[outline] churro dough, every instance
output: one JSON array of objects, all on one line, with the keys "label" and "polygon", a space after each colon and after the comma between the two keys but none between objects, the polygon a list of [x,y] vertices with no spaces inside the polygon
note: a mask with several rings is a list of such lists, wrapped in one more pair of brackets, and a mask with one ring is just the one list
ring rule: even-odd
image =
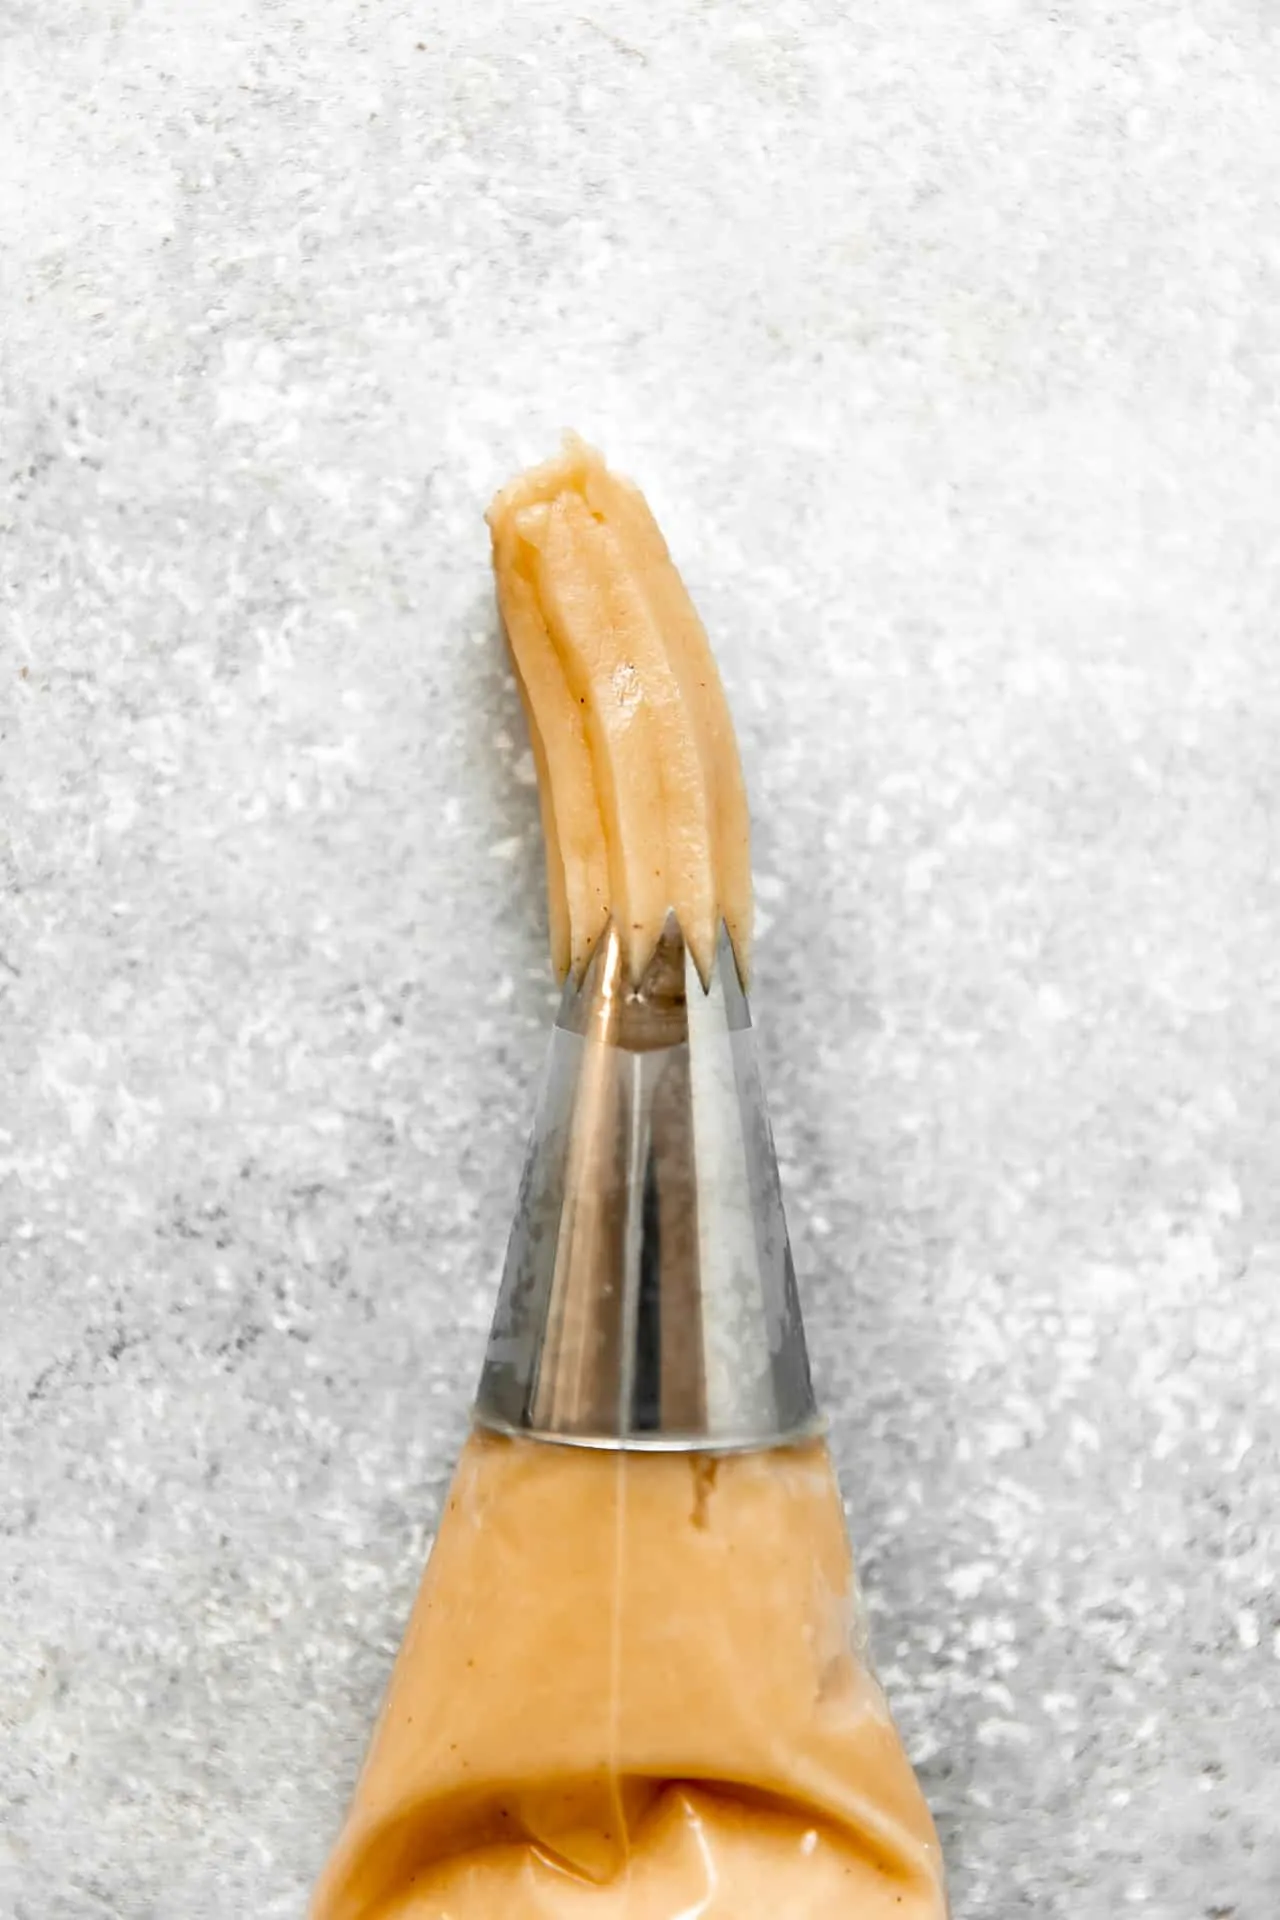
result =
[{"label": "churro dough", "polygon": [[723,1457],[613,1453],[477,1435],[465,1450],[346,1828],[316,1897],[313,1920],[746,1920],[941,1920],[946,1908],[933,1826],[878,1687],[861,1659],[843,1509],[823,1444]]},{"label": "churro dough", "polygon": [[570,439],[559,459],[523,475],[497,496],[489,514],[500,606],[529,724],[539,782],[546,847],[553,960],[560,975],[583,965],[611,913],[629,949],[633,973],[641,974],[672,908],[705,980],[723,918],[745,974],[751,915],[748,814],[736,739],[708,639],[643,496],[579,441]]}]

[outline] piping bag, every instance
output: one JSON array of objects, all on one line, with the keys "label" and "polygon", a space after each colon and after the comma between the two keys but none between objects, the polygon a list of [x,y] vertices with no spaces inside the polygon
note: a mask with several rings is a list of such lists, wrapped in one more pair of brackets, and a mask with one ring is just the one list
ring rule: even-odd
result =
[{"label": "piping bag", "polygon": [[573,439],[559,459],[516,480],[490,510],[499,598],[537,762],[548,863],[552,956],[565,981],[467,1441],[345,1826],[313,1897],[312,1920],[944,1920],[946,1900],[934,1826],[871,1669],[841,1502],[818,1416],[746,993],[751,905],[745,796],[732,726],[705,635],[643,498]]}]

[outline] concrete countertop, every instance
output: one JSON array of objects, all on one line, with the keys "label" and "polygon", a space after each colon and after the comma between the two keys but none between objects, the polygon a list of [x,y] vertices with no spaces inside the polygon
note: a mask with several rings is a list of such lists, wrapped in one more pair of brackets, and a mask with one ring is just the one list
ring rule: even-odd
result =
[{"label": "concrete countertop", "polygon": [[748,763],[762,922],[755,996],[811,1333],[888,1688],[940,1823],[960,1920],[1273,1920],[1280,1907],[1280,902],[1277,895],[1280,548],[1280,38],[1256,0],[855,4],[672,0],[389,6],[347,0],[38,0],[0,17],[0,1902],[10,1920],[232,1920],[297,1915],[348,1795],[466,1419],[551,1005],[533,774],[493,615],[482,509],[496,484],[576,424],[646,486],[716,640]]}]

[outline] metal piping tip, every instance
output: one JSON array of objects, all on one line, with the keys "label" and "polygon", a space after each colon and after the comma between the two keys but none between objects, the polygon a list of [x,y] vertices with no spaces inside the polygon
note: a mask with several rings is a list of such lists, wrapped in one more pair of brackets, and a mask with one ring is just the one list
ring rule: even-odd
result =
[{"label": "metal piping tip", "polygon": [[709,982],[705,985],[673,915],[640,982],[630,980],[617,931],[608,927],[579,983],[570,980],[557,1018],[475,1407],[477,1424],[511,1434],[606,1448],[725,1451],[778,1445],[820,1430],[776,1164],[746,999],[729,937],[723,928]]}]

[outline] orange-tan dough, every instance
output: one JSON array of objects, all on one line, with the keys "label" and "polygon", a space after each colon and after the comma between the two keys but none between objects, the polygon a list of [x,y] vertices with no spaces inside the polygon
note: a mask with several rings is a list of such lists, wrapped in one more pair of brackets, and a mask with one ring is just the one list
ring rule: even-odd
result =
[{"label": "orange-tan dough", "polygon": [[841,1503],[823,1444],[727,1457],[599,1452],[477,1434],[466,1447],[347,1823],[315,1896],[312,1920],[945,1920],[942,1869],[932,1823],[883,1701],[856,1648],[854,1584]]},{"label": "orange-tan dough", "polygon": [[735,736],[708,639],[643,496],[581,442],[570,438],[559,458],[522,476],[500,493],[488,513],[500,605],[530,730],[542,804],[553,959],[560,976],[582,967],[612,914],[638,976],[652,953],[668,910],[674,910],[704,978],[710,969],[720,922],[725,921],[745,975],[750,937],[751,895],[747,804]]}]

